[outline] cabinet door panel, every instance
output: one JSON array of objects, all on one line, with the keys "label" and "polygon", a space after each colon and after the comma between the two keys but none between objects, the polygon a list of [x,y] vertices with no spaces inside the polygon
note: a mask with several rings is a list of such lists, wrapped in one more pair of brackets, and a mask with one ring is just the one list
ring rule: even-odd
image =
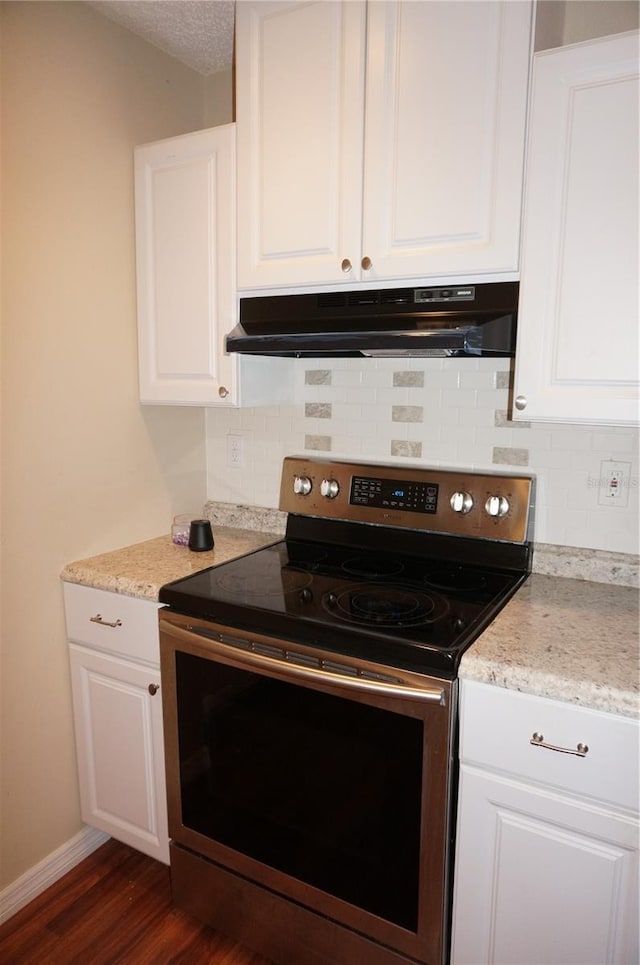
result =
[{"label": "cabinet door panel", "polygon": [[369,5],[365,138],[364,253],[373,259],[375,277],[517,270],[531,11],[529,3],[451,2],[409,3],[373,3]]},{"label": "cabinet door panel", "polygon": [[513,417],[531,420],[618,424],[635,424],[638,420],[639,358],[638,295],[639,232],[638,155],[639,80],[637,32],[538,54],[535,59],[524,224],[523,260],[516,370],[516,393],[526,398],[526,407]]},{"label": "cabinet door panel", "polygon": [[[360,250],[365,4],[332,2],[268,2],[239,4],[237,10],[238,212],[238,287],[351,281],[358,273]],[[351,273],[341,271],[341,261],[348,257],[355,267]]]},{"label": "cabinet door panel", "polygon": [[154,685],[160,687],[159,671],[145,669],[123,660],[71,645],[70,652],[82,814],[85,821],[143,852],[168,863],[168,846],[161,694],[159,689],[151,696],[148,687]]},{"label": "cabinet door panel", "polygon": [[630,815],[613,812],[505,778],[484,774],[465,764],[461,768],[461,786],[455,878],[453,965],[489,963],[504,965],[610,965],[638,960],[637,891],[638,859],[638,821]]},{"label": "cabinet door panel", "polygon": [[191,404],[220,404],[219,390],[223,388],[223,400],[227,405],[236,401],[236,359],[224,353],[224,335],[233,327],[235,315],[235,125],[229,125],[139,147],[135,153],[140,401]]}]

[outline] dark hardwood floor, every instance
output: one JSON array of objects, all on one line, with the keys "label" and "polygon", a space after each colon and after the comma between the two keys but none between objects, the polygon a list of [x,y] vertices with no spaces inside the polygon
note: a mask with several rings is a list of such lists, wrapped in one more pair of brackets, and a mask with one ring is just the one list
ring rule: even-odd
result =
[{"label": "dark hardwood floor", "polygon": [[265,958],[193,919],[171,905],[169,868],[111,839],[0,927],[0,963],[6,965],[161,965],[272,965]]}]

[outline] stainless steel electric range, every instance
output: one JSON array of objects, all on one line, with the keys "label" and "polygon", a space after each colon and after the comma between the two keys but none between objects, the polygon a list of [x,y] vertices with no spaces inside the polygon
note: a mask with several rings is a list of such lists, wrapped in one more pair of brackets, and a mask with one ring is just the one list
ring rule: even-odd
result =
[{"label": "stainless steel electric range", "polygon": [[457,671],[462,655],[531,572],[533,480],[526,476],[353,463],[289,457],[283,463],[280,508],[288,513],[285,539],[161,588],[161,657],[173,891],[175,903],[283,965],[390,965],[447,962],[456,780]]}]

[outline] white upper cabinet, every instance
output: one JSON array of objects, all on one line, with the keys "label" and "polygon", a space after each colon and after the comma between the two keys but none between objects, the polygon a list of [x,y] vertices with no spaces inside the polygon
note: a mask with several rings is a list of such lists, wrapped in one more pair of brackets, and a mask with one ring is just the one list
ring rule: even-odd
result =
[{"label": "white upper cabinet", "polygon": [[235,310],[235,125],[227,125],[138,147],[135,152],[136,219],[140,396],[142,402],[191,403],[232,402],[236,385],[235,360],[224,353],[223,337],[233,326]]},{"label": "white upper cabinet", "polygon": [[638,152],[639,84],[638,33],[634,31],[536,54],[534,64],[523,230],[523,257],[516,364],[514,419],[630,425],[638,423],[639,377],[638,270],[639,157]]},{"label": "white upper cabinet", "polygon": [[531,4],[479,0],[475,2],[292,2],[242,2],[237,11],[238,231],[238,282],[240,288],[286,287],[299,285],[371,283],[387,279],[517,271],[527,89],[530,54]]},{"label": "white upper cabinet", "polygon": [[141,402],[148,403],[237,406],[286,402],[290,396],[291,375],[288,360],[239,358],[225,353],[224,337],[234,326],[237,318],[235,277],[236,211],[235,123],[140,146],[135,151],[135,198],[138,310],[139,381]]}]

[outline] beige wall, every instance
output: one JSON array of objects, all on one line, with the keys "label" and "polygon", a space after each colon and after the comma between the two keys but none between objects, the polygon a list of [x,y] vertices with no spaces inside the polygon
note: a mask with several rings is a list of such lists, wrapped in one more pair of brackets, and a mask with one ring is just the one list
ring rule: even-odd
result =
[{"label": "beige wall", "polygon": [[535,51],[542,50],[570,44],[638,28],[640,20],[640,4],[635,0],[538,0],[536,10]]},{"label": "beige wall", "polygon": [[205,78],[204,85],[204,119],[205,127],[211,127],[232,122],[235,118],[235,109],[234,96],[235,88],[233,71],[230,69],[226,71],[221,71]]},{"label": "beige wall", "polygon": [[201,506],[205,496],[204,420],[201,409],[140,408],[137,398],[132,157],[133,145],[203,127],[203,78],[80,3],[1,3],[2,54],[2,336],[1,349],[2,527],[1,820],[0,890],[72,837],[80,828],[66,643],[59,571],[65,562],[168,532],[172,513]]}]

